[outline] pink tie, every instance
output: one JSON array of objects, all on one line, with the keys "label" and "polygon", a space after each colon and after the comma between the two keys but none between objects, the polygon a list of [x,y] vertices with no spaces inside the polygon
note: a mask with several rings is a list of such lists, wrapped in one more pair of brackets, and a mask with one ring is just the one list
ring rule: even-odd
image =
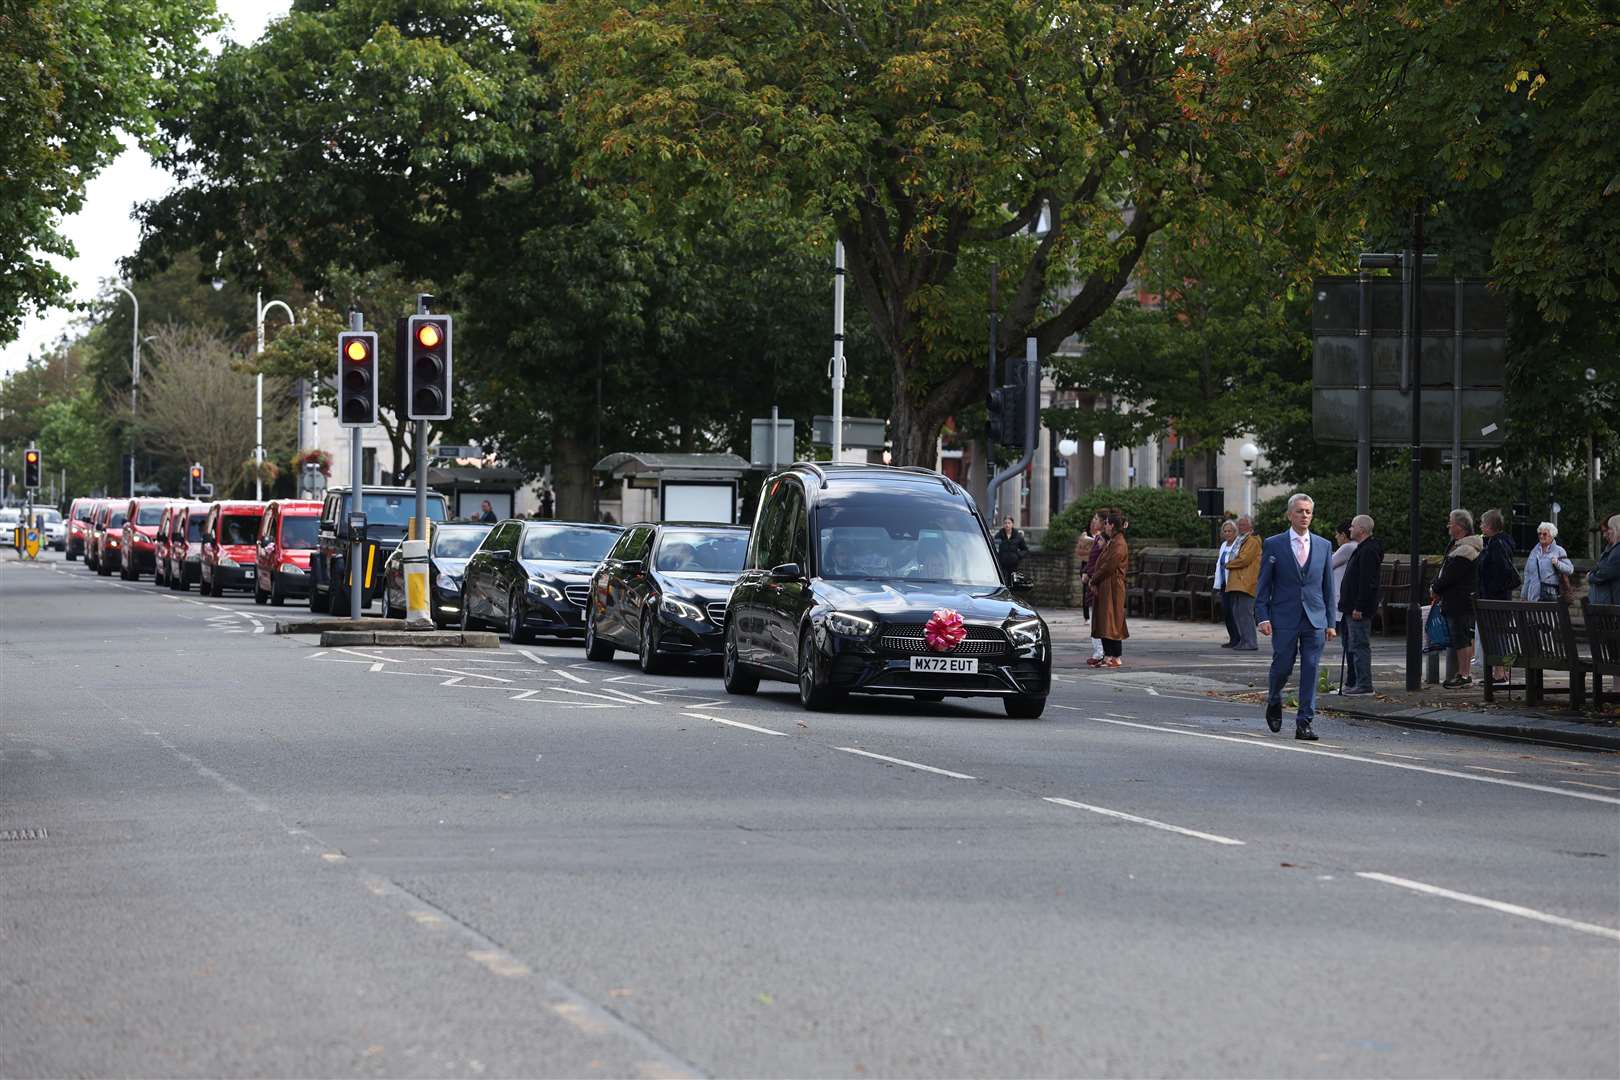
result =
[{"label": "pink tie", "polygon": [[1295,540],[1296,554],[1298,565],[1302,568],[1306,566],[1308,559],[1308,537],[1296,534]]}]

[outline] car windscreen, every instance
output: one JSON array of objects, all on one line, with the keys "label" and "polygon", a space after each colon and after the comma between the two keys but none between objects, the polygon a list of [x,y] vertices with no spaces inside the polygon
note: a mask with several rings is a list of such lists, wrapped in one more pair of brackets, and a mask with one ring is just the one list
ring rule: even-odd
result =
[{"label": "car windscreen", "polygon": [[86,522],[90,520],[92,513],[92,506],[88,504],[83,504],[73,510],[73,519],[77,521]]},{"label": "car windscreen", "polygon": [[63,521],[63,517],[60,511],[53,508],[51,509],[36,510],[35,512],[45,523],[59,523]]},{"label": "car windscreen", "polygon": [[[415,516],[415,499],[413,494],[391,494],[369,493],[362,496],[362,510],[366,516],[368,531],[380,527],[389,533],[403,535],[408,525],[409,519]],[[433,521],[444,521],[447,516],[446,503],[442,496],[427,498],[428,518]],[[344,514],[349,512],[350,500],[345,496]]]},{"label": "car windscreen", "polygon": [[823,491],[817,511],[815,534],[822,578],[912,580],[976,588],[1000,586],[1000,574],[977,517],[961,502],[931,493],[904,491],[887,485],[881,490],[864,489]]},{"label": "car windscreen", "polygon": [[283,548],[298,549],[313,549],[317,547],[319,518],[315,515],[289,515],[282,518],[280,529],[280,543]]},{"label": "car windscreen", "polygon": [[746,554],[747,536],[744,532],[730,531],[690,530],[665,530],[655,558],[655,569],[662,572],[735,574],[741,571]]},{"label": "car windscreen", "polygon": [[158,524],[161,519],[164,508],[160,505],[146,505],[138,508],[136,519],[138,525],[150,526]]},{"label": "car windscreen", "polygon": [[256,542],[261,520],[261,515],[227,514],[221,515],[219,531],[220,543],[227,545],[250,545]]},{"label": "car windscreen", "polygon": [[186,534],[189,542],[199,542],[203,539],[206,517],[205,513],[195,513],[189,517]]},{"label": "car windscreen", "polygon": [[120,528],[125,524],[126,518],[126,513],[122,511],[115,511],[109,514],[105,524],[105,528]]},{"label": "car windscreen", "polygon": [[460,559],[470,558],[491,528],[486,526],[481,528],[469,527],[443,527],[435,530],[432,554],[443,558]]},{"label": "car windscreen", "polygon": [[526,530],[522,541],[520,555],[521,559],[589,562],[600,562],[618,538],[619,530],[561,526],[531,526]]}]

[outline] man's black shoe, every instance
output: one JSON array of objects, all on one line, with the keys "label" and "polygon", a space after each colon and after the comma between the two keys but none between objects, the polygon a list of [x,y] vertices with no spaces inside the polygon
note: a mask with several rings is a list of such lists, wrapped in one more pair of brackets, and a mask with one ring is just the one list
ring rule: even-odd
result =
[{"label": "man's black shoe", "polygon": [[1282,706],[1281,702],[1268,702],[1266,710],[1266,721],[1268,728],[1274,733],[1281,731]]},{"label": "man's black shoe", "polygon": [[1305,723],[1296,727],[1295,739],[1302,741],[1318,741],[1319,737],[1312,729],[1309,723]]},{"label": "man's black shoe", "polygon": [[1229,642],[1227,643],[1223,643],[1218,647],[1225,649],[1233,648],[1236,643],[1234,642]]}]

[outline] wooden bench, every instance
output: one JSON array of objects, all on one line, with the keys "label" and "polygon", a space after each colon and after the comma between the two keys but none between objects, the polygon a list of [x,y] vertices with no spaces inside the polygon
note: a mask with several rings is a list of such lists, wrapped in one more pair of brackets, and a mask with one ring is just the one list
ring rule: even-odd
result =
[{"label": "wooden bench", "polygon": [[1161,600],[1170,605],[1170,614],[1174,615],[1177,592],[1185,594],[1185,582],[1188,555],[1177,553],[1153,556],[1144,560],[1144,580],[1146,615],[1157,618]]},{"label": "wooden bench", "polygon": [[1580,603],[1584,621],[1584,632],[1589,650],[1586,662],[1592,674],[1594,704],[1601,709],[1604,703],[1602,676],[1608,675],[1620,685],[1620,605],[1593,605],[1584,597]]},{"label": "wooden bench", "polygon": [[1209,603],[1213,595],[1213,579],[1216,557],[1212,555],[1193,554],[1186,557],[1183,572],[1174,586],[1165,593],[1169,603],[1171,617],[1175,618],[1178,607],[1185,604],[1188,619],[1195,618],[1195,609],[1199,602]]},{"label": "wooden bench", "polygon": [[1542,674],[1549,669],[1570,672],[1569,692],[1572,706],[1583,705],[1587,663],[1581,656],[1569,609],[1562,602],[1482,601],[1475,604],[1482,651],[1481,664],[1484,676],[1484,701],[1494,701],[1495,682],[1492,677],[1493,667],[1525,668],[1526,703],[1534,705],[1542,702],[1545,691]]}]

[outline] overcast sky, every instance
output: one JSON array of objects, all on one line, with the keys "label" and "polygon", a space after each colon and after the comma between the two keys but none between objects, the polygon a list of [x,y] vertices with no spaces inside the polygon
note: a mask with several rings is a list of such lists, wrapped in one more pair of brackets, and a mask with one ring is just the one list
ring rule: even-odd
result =
[{"label": "overcast sky", "polygon": [[[138,242],[138,227],[131,214],[137,202],[161,197],[171,189],[170,178],[143,152],[126,144],[125,151],[88,184],[83,210],[63,223],[62,230],[79,252],[75,260],[54,260],[73,283],[74,300],[92,300],[102,279],[118,276],[118,259],[133,252]],[[18,339],[0,349],[0,373],[22,368],[30,355],[40,354],[71,329],[77,314],[60,308],[44,316],[24,319]],[[243,45],[257,39],[270,21],[290,9],[290,0],[216,0],[217,9],[230,20],[224,36]]]}]

